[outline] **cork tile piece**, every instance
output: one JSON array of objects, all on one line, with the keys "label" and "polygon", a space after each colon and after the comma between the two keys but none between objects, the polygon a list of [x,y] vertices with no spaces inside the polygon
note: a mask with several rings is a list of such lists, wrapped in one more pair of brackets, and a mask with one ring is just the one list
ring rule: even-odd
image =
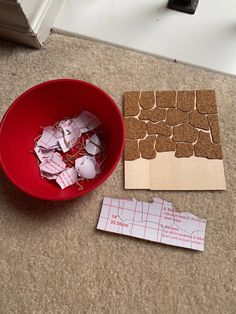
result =
[{"label": "cork tile piece", "polygon": [[154,107],[155,103],[155,92],[153,91],[143,91],[145,92],[141,92],[140,100],[139,101],[139,105],[144,109],[150,109]]},{"label": "cork tile piece", "polygon": [[177,108],[185,112],[189,112],[193,110],[194,109],[195,101],[195,91],[178,91],[177,94]]},{"label": "cork tile piece", "polygon": [[213,90],[200,90],[196,91],[196,107],[199,113],[206,114],[213,114],[217,113],[216,100],[215,91]]},{"label": "cork tile piece", "polygon": [[134,160],[139,158],[140,156],[140,154],[138,146],[138,142],[139,141],[135,140],[126,139],[125,146],[125,156],[124,154],[125,160]]},{"label": "cork tile piece", "polygon": [[204,157],[210,159],[223,159],[223,157],[221,145],[215,144],[214,145],[211,141],[210,133],[201,131],[200,130],[198,140],[196,144],[194,144],[194,152],[196,157]]},{"label": "cork tile piece", "polygon": [[211,131],[212,139],[213,143],[218,144],[220,144],[221,143],[220,132],[219,124],[218,120],[218,116],[216,115],[208,115],[208,119]]},{"label": "cork tile piece", "polygon": [[148,136],[144,139],[139,141],[139,148],[141,153],[141,157],[145,159],[154,159],[156,157],[155,144],[156,137],[155,135],[151,135],[149,136]]},{"label": "cork tile piece", "polygon": [[149,110],[141,110],[139,117],[140,120],[149,120],[153,122],[158,122],[162,120],[165,120],[166,116],[166,109],[156,108]]},{"label": "cork tile piece", "polygon": [[175,143],[171,141],[169,137],[167,137],[159,135],[158,137],[157,135],[156,143],[155,147],[157,152],[162,152],[175,151],[176,147],[176,145]]},{"label": "cork tile piece", "polygon": [[167,110],[167,117],[165,121],[168,125],[172,126],[176,125],[181,124],[188,121],[189,117],[188,113],[177,109],[175,109],[171,108]]},{"label": "cork tile piece", "polygon": [[168,137],[172,135],[172,128],[169,126],[164,123],[166,122],[161,121],[157,123],[148,122],[147,124],[147,128],[148,134],[158,134],[163,136],[167,136]]},{"label": "cork tile piece", "polygon": [[221,145],[216,144],[212,144],[210,148],[210,151],[208,157],[210,159],[223,159],[222,149]]},{"label": "cork tile piece", "polygon": [[173,136],[172,140],[176,142],[180,142],[193,143],[197,140],[198,136],[198,131],[191,126],[187,123],[186,123],[176,126],[173,127]]},{"label": "cork tile piece", "polygon": [[125,92],[124,95],[124,116],[135,116],[139,114],[140,110],[139,103],[138,105],[139,101],[140,92],[134,92],[130,91],[132,92]]},{"label": "cork tile piece", "polygon": [[146,123],[137,119],[132,117],[129,117],[124,119],[125,123],[126,134],[126,138],[133,139],[141,139],[145,137],[146,135]]},{"label": "cork tile piece", "polygon": [[138,159],[140,156],[140,152],[138,146],[138,142],[139,141],[135,140],[126,139],[126,141],[124,155],[125,160],[129,160],[130,161]]},{"label": "cork tile piece", "polygon": [[209,130],[209,126],[207,116],[199,113],[197,110],[193,110],[195,111],[190,112],[189,117],[189,122],[191,126],[205,130]]},{"label": "cork tile piece", "polygon": [[176,147],[175,157],[179,158],[183,158],[183,157],[187,158],[193,156],[193,145],[188,143],[178,143],[177,142]]},{"label": "cork tile piece", "polygon": [[174,91],[159,91],[161,92],[156,92],[156,105],[157,107],[168,108],[175,108],[176,106],[176,92]]},{"label": "cork tile piece", "polygon": [[204,131],[199,131],[199,135],[196,144],[194,144],[194,152],[196,157],[203,157],[208,158],[210,152],[210,148],[212,144],[210,137],[210,133],[202,132]]}]

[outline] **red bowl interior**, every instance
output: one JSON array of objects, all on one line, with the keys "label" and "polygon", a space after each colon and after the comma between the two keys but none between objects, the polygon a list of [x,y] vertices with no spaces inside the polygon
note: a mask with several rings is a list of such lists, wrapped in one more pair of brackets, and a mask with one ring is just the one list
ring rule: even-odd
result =
[{"label": "red bowl interior", "polygon": [[[81,196],[98,187],[101,183],[105,181],[115,168],[121,156],[124,145],[124,125],[121,113],[117,106],[110,96],[99,88],[87,82],[71,79],[60,79],[42,83],[30,89],[17,98],[8,110],[1,122],[0,131],[0,163],[4,171],[11,181],[19,188],[32,196],[43,199],[52,200],[63,200],[75,198]],[[35,155],[31,153],[34,147],[34,140],[42,131],[41,126],[53,125],[57,121],[67,117],[71,118],[84,110],[86,110],[96,115],[101,122],[107,137],[107,156],[101,174],[92,180],[85,182],[83,191],[79,191],[76,186],[69,187],[63,190],[55,183],[41,178],[37,164]]]}]

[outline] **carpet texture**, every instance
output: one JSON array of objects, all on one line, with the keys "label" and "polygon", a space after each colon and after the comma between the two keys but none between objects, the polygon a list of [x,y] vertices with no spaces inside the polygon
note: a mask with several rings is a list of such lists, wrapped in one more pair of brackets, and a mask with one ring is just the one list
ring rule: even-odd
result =
[{"label": "carpet texture", "polygon": [[[8,42],[0,41],[0,66],[1,74],[0,97],[0,112],[1,116],[17,96],[30,87],[45,80],[68,77],[85,80],[94,83],[109,93],[121,108],[123,91],[134,90],[216,89],[222,137],[227,187],[226,192],[176,192],[124,191],[123,186],[123,168],[121,162],[113,174],[97,191],[77,200],[59,203],[40,201],[29,197],[15,188],[0,170],[0,313],[144,313],[172,313],[185,314],[194,313],[223,314],[236,313],[236,232],[235,228],[236,212],[235,204],[236,164],[236,79],[218,74],[158,59],[154,57],[90,41],[56,35],[52,35],[41,51],[24,48]],[[95,231],[100,210],[101,202],[104,196],[123,198],[133,198],[149,201],[155,196],[167,199],[175,203],[178,208],[195,214],[208,220],[204,253],[166,246],[131,238]]]}]

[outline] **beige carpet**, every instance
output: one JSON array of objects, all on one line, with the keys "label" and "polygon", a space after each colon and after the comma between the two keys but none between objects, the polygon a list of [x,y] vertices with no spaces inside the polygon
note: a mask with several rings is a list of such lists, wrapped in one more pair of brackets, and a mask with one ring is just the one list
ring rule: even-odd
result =
[{"label": "beige carpet", "polygon": [[[225,314],[236,312],[236,283],[235,279],[236,267],[236,232],[235,228],[236,212],[235,204],[236,164],[236,79],[186,66],[165,61],[156,58],[90,41],[56,35],[52,35],[42,51],[38,51],[18,46],[0,40],[0,67],[1,73],[0,96],[1,116],[17,96],[31,86],[46,80],[62,77],[70,77],[85,80],[96,84],[108,92],[121,107],[122,95],[125,90],[156,89],[216,89],[223,143],[227,188],[227,192],[169,192],[123,191],[123,171],[121,162],[112,176],[95,192],[83,198],[63,203],[44,202],[29,198],[9,183],[1,171],[0,176],[0,313],[130,313],[168,313],[188,314],[192,313]],[[151,200],[154,195],[174,201],[176,206],[208,219],[205,248],[204,253],[181,249],[96,231],[96,225],[102,200],[105,195],[115,197],[135,197],[141,200]]]}]

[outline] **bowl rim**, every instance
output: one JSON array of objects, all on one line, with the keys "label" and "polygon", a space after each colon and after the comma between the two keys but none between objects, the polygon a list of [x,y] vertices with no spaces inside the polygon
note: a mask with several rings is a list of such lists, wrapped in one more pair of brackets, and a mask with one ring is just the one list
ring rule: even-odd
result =
[{"label": "bowl rim", "polygon": [[0,151],[0,166],[10,181],[20,190],[29,195],[38,199],[52,201],[62,201],[75,199],[83,196],[93,191],[105,181],[110,176],[117,166],[119,162],[124,149],[125,141],[125,127],[123,118],[121,110],[118,107],[116,103],[113,99],[109,94],[99,87],[89,82],[77,79],[69,78],[57,78],[59,79],[54,79],[42,82],[31,87],[17,97],[6,111],[0,121],[0,137],[3,127],[4,129],[4,123],[7,118],[8,114],[12,111],[21,98],[25,97],[29,93],[36,89],[40,88],[44,85],[53,84],[59,82],[74,82],[86,85],[95,89],[109,99],[117,113],[120,119],[122,127],[122,141],[119,150],[119,154],[118,154],[115,162],[107,173],[99,180],[97,182],[92,188],[86,191],[85,190],[79,191],[79,195],[75,195],[71,196],[67,195],[59,198],[53,196],[51,197],[49,196],[45,197],[39,193],[29,191],[21,186],[17,182],[14,178],[8,171],[3,162],[1,154],[1,148]]}]

